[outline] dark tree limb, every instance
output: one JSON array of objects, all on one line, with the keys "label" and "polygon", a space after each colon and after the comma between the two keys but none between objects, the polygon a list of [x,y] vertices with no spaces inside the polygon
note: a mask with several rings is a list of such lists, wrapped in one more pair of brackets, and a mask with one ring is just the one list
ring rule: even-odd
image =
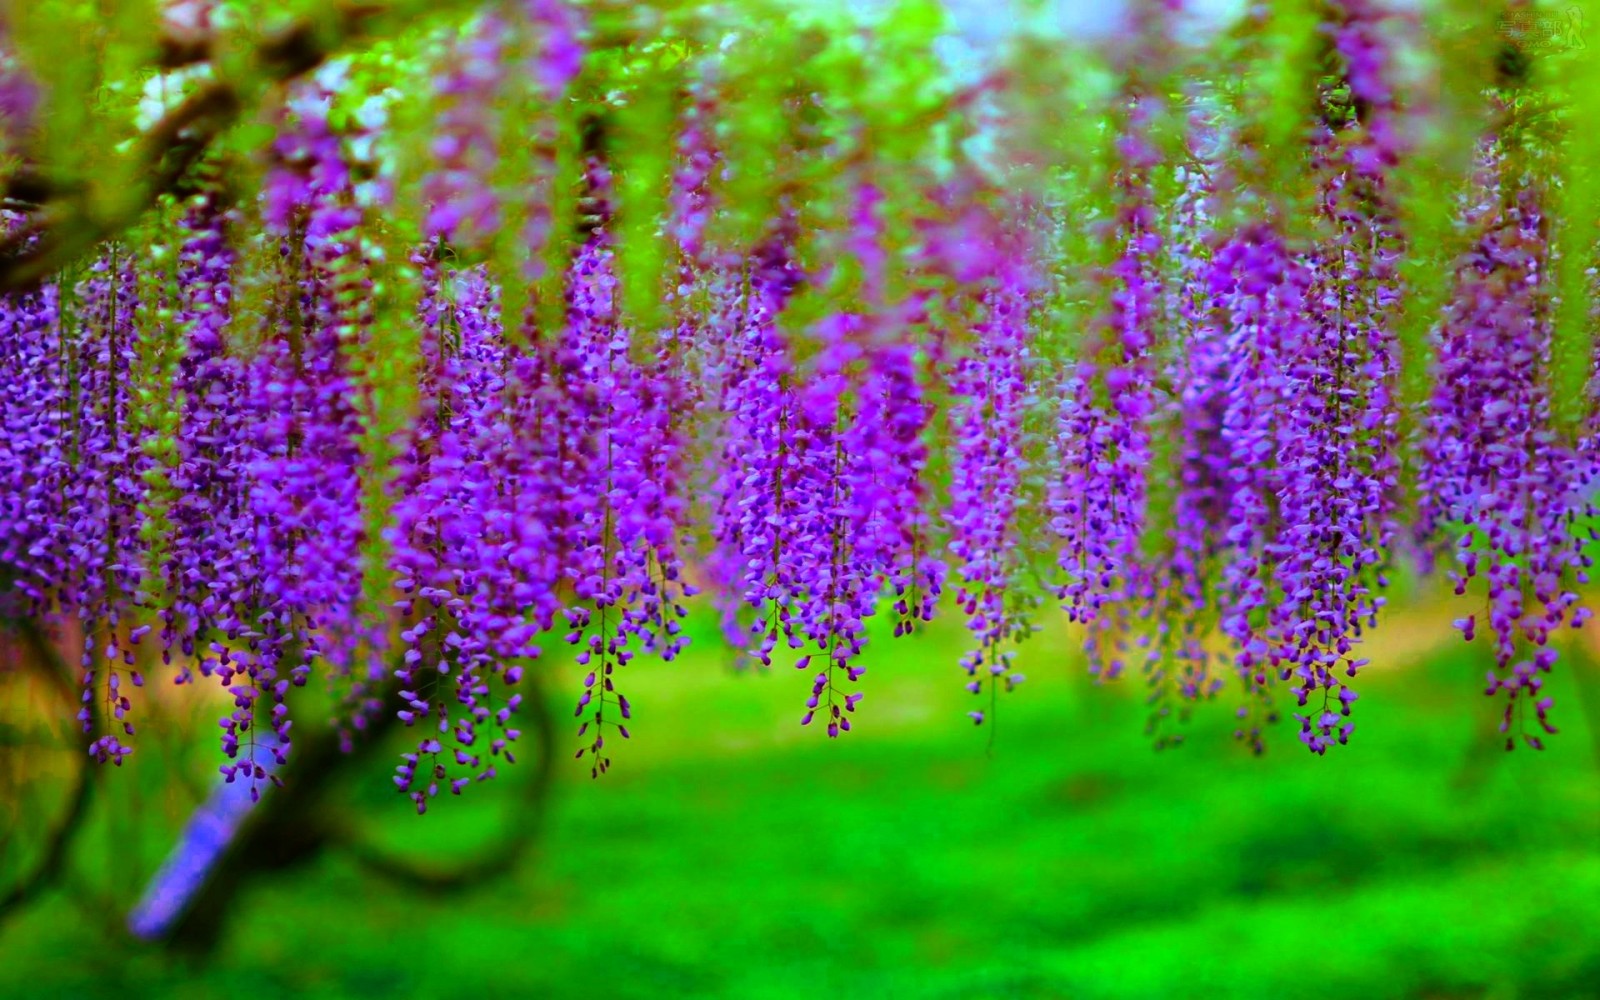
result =
[{"label": "dark tree limb", "polygon": [[537,759],[533,764],[533,775],[521,792],[519,805],[538,810],[534,816],[524,817],[493,846],[454,865],[421,865],[367,843],[348,828],[339,832],[340,848],[369,872],[409,888],[437,892],[459,891],[472,888],[513,869],[536,835],[555,776],[555,725],[542,692],[533,684],[531,676],[524,676],[524,715],[530,723],[536,740]]},{"label": "dark tree limb", "polygon": [[384,732],[392,726],[399,703],[395,684],[386,687],[383,708],[376,714],[363,739],[347,754],[342,752],[340,736],[333,726],[296,739],[287,764],[279,773],[283,785],[271,788],[232,837],[204,882],[166,933],[165,942],[173,950],[200,956],[208,954],[216,947],[228,922],[232,902],[254,875],[309,861],[328,843],[334,833],[324,819],[323,802],[335,779],[346,767],[370,760]]},{"label": "dark tree limb", "polygon": [[[231,840],[205,881],[166,934],[165,943],[171,950],[203,958],[214,950],[226,928],[232,926],[232,907],[241,890],[260,875],[303,864],[329,850],[345,851],[366,870],[409,887],[438,891],[461,890],[480,884],[513,868],[536,833],[535,823],[515,823],[497,844],[453,867],[425,867],[365,844],[351,820],[338,819],[327,801],[341,775],[365,769],[397,720],[396,712],[404,707],[397,682],[389,681],[383,691],[384,703],[351,752],[344,752],[339,731],[332,725],[295,741],[288,763],[280,773],[283,784],[266,793]],[[554,728],[540,691],[528,686],[522,703],[537,740],[539,756],[533,778],[522,792],[522,806],[543,806],[552,783],[554,763]]]},{"label": "dark tree limb", "polygon": [[[256,74],[250,81],[228,80],[219,75],[171,111],[145,133],[117,176],[131,179],[133,186],[110,211],[89,206],[83,193],[47,176],[29,173],[11,178],[1,196],[14,204],[38,206],[29,220],[0,242],[0,293],[31,288],[104,241],[112,239],[135,222],[179,181],[246,109],[260,99],[261,85],[282,84],[305,74],[341,50],[372,38],[421,14],[469,4],[449,2],[345,0],[322,16],[295,21],[262,40],[251,55]],[[216,40],[204,36],[164,41],[158,52],[158,65],[168,69],[215,61]]]},{"label": "dark tree limb", "polygon": [[[31,902],[61,879],[71,849],[82,831],[88,813],[93,787],[90,762],[85,754],[80,762],[65,810],[48,835],[45,852],[33,869],[0,897],[0,923]],[[70,671],[49,639],[31,618],[4,624],[23,639],[36,665],[64,695],[66,705],[76,701],[76,692]],[[99,729],[98,706],[92,698],[87,705],[91,714],[91,726]]]},{"label": "dark tree limb", "polygon": [[[329,26],[343,35],[360,36],[369,22],[393,11],[397,5],[365,0],[347,0],[332,5],[321,19],[295,21],[264,39],[256,50],[257,61],[280,79],[308,70],[322,61],[326,44],[318,42],[319,29]],[[168,34],[159,39],[156,67],[166,72],[213,61],[218,50],[218,38],[208,33]]]},{"label": "dark tree limb", "polygon": [[199,90],[167,115],[144,138],[135,157],[146,166],[144,188],[126,200],[121,208],[98,216],[80,202],[47,201],[28,223],[0,242],[0,291],[29,289],[105,240],[133,224],[163,192],[170,191],[204,152],[214,138],[236,117],[241,107],[233,89],[223,84],[211,84]]}]

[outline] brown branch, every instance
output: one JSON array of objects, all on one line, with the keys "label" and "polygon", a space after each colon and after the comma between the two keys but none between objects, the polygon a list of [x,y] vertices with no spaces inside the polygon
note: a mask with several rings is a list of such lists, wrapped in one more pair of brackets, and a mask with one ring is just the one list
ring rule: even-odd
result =
[{"label": "brown branch", "polygon": [[[241,81],[219,79],[205,85],[160,120],[141,139],[118,176],[134,179],[133,187],[113,210],[97,209],[87,204],[82,191],[64,190],[50,178],[32,174],[11,178],[3,195],[20,203],[39,203],[33,218],[0,242],[0,293],[30,288],[137,221],[164,194],[169,193],[245,109],[251,88]],[[258,83],[281,84],[309,72],[343,47],[374,37],[385,24],[400,24],[430,7],[421,0],[398,0],[394,3],[348,0],[323,17],[298,20],[262,40],[253,53]],[[214,38],[166,39],[158,49],[157,64],[168,69],[212,61],[218,53]],[[434,3],[433,11],[450,7],[450,3]]]},{"label": "brown branch", "polygon": [[240,110],[236,92],[225,84],[211,84],[199,90],[162,119],[141,141],[136,161],[145,164],[146,184],[119,210],[98,216],[79,202],[62,211],[57,202],[47,202],[33,219],[0,242],[0,292],[30,288],[102,241],[134,223],[160,194],[171,189]]},{"label": "brown branch", "polygon": [[553,782],[555,726],[541,692],[527,677],[523,706],[533,730],[538,755],[533,776],[519,791],[518,814],[497,842],[452,867],[428,867],[369,845],[360,836],[355,821],[338,817],[330,807],[343,774],[361,771],[384,747],[383,737],[397,726],[397,711],[405,706],[392,673],[382,690],[384,706],[371,720],[352,750],[347,752],[336,727],[323,727],[296,740],[279,787],[270,788],[231,840],[205,880],[165,935],[166,947],[202,958],[213,950],[228,927],[231,910],[239,894],[262,874],[299,865],[326,851],[343,850],[368,871],[410,888],[440,891],[466,889],[502,874],[517,864],[534,836]]},{"label": "brown branch", "polygon": [[[300,19],[265,38],[257,49],[256,55],[259,62],[280,79],[314,67],[321,59],[316,39],[319,23]],[[218,39],[212,34],[192,33],[166,34],[159,40],[156,67],[165,72],[213,61],[218,49]],[[360,35],[367,23],[391,10],[394,5],[364,0],[348,0],[334,5],[323,21],[346,35]],[[303,64],[307,58],[314,58],[309,64]],[[297,71],[290,67],[301,66]]]},{"label": "brown branch", "polygon": [[345,751],[336,727],[321,727],[313,733],[296,732],[293,750],[281,774],[282,786],[270,788],[237,831],[230,836],[223,852],[165,933],[165,945],[176,951],[199,955],[209,954],[222,939],[233,902],[249,883],[264,872],[280,870],[312,859],[329,843],[333,833],[324,818],[326,801],[339,775],[373,759],[384,732],[394,725],[398,686],[390,682],[385,689],[384,706],[350,753]]},{"label": "brown branch", "polygon": [[426,865],[387,851],[363,840],[348,826],[334,828],[340,846],[356,862],[371,873],[411,889],[435,892],[455,892],[473,888],[514,869],[537,834],[554,781],[556,756],[556,726],[543,692],[530,675],[524,677],[523,708],[534,734],[536,758],[531,778],[520,784],[516,816],[506,821],[507,832],[492,846],[451,865]]},{"label": "brown branch", "polygon": [[[65,811],[50,832],[44,853],[32,870],[0,897],[0,922],[26,905],[61,878],[70,849],[81,832],[88,813],[92,787],[90,761],[85,753],[80,761],[74,785],[69,795]],[[5,624],[24,639],[37,666],[65,696],[69,704],[76,699],[71,672],[36,623],[31,618]],[[91,724],[96,730],[99,726],[99,713],[93,700],[87,703],[92,716]]]}]

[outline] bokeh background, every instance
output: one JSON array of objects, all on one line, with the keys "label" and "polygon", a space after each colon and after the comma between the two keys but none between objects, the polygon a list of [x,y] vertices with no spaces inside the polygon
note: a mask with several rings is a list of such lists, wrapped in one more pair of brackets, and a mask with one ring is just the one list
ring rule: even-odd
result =
[{"label": "bokeh background", "polygon": [[837,742],[797,723],[810,684],[792,670],[739,674],[708,630],[680,663],[637,662],[626,677],[638,724],[610,774],[593,782],[566,724],[578,672],[554,659],[545,678],[556,723],[555,786],[533,809],[518,804],[535,763],[419,817],[387,783],[387,757],[344,768],[326,805],[364,825],[363,837],[422,866],[468,857],[512,832],[528,846],[519,862],[478,885],[447,891],[398,883],[335,845],[289,867],[259,870],[231,901],[216,948],[202,957],[132,938],[124,927],[131,906],[214,774],[213,705],[170,702],[127,768],[101,775],[88,823],[59,887],[0,927],[0,996],[613,997],[1600,997],[1600,736],[1585,721],[1600,715],[1600,672],[1587,652],[1550,681],[1563,731],[1543,753],[1501,750],[1493,702],[1480,693],[1487,649],[1460,641],[1442,604],[1396,613],[1371,642],[1354,742],[1321,759],[1306,754],[1286,721],[1260,759],[1233,740],[1229,696],[1199,710],[1178,750],[1151,750],[1139,677],[1099,686],[1085,678],[1070,634],[1047,630],[1022,652],[1029,681],[1001,703],[996,729],[972,727],[956,666],[965,639],[954,620],[908,640],[874,639],[857,730]]}]

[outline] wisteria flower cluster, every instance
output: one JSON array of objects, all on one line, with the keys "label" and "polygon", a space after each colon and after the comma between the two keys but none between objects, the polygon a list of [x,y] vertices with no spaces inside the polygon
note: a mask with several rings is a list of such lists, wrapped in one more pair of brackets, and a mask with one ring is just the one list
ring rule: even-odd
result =
[{"label": "wisteria flower cluster", "polygon": [[[258,793],[293,751],[295,690],[319,678],[333,686],[347,743],[388,712],[415,735],[393,778],[419,811],[516,761],[524,679],[564,646],[578,665],[574,755],[598,777],[634,728],[629,666],[640,656],[678,659],[702,589],[740,663],[796,670],[795,721],[838,738],[862,723],[873,636],[909,637],[951,604],[972,637],[959,665],[983,726],[1023,678],[1021,644],[1059,610],[1101,681],[1135,673],[1149,685],[1153,739],[1171,746],[1197,704],[1229,699],[1238,739],[1259,753],[1283,712],[1316,755],[1352,740],[1365,638],[1380,620],[1397,571],[1438,569],[1468,604],[1456,628],[1487,633],[1508,746],[1556,731],[1543,678],[1556,666],[1558,633],[1583,626],[1600,417],[1569,427],[1551,398],[1562,366],[1593,372],[1592,339],[1560,333],[1559,145],[1527,124],[1536,100],[1507,77],[1479,92],[1491,124],[1465,153],[1473,168],[1449,196],[1450,278],[1433,309],[1408,262],[1408,192],[1392,180],[1425,103],[1404,91],[1404,14],[1373,3],[1332,2],[1309,38],[1322,57],[1280,168],[1257,155],[1272,122],[1230,114],[1221,88],[1148,79],[1175,47],[1176,17],[1146,10],[1087,165],[996,173],[994,152],[1029,142],[1025,102],[1010,101],[1004,73],[941,98],[902,80],[844,93],[803,72],[750,96],[726,38],[698,53],[682,39],[596,53],[582,12],[554,0],[500,4],[427,44],[427,114],[403,109],[389,62],[350,60],[273,84],[273,139],[250,150],[254,188],[203,156],[158,198],[139,229],[0,297],[0,611],[79,636],[85,742],[94,758],[118,764],[130,753],[147,673],[223,687],[222,774]],[[39,97],[20,64],[0,58],[0,116],[10,148],[24,148]],[[14,257],[45,252],[54,238],[24,204],[7,204],[3,223]],[[947,141],[908,110],[938,106],[969,142]],[[654,133],[663,163],[628,148]],[[426,144],[390,122],[422,120]]]}]

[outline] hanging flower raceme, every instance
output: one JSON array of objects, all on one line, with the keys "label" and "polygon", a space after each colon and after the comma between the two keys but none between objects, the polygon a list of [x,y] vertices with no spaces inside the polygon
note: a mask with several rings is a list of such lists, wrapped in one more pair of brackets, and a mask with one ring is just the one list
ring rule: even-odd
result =
[{"label": "hanging flower raceme", "polygon": [[875,589],[881,590],[886,582],[892,593],[895,637],[909,636],[933,617],[945,583],[946,565],[934,552],[934,524],[929,512],[928,447],[925,440],[934,411],[926,397],[927,351],[916,342],[913,331],[926,320],[915,300],[881,317],[869,317],[864,350],[866,371],[857,392],[857,411],[842,448],[850,460],[850,517],[858,557],[871,569]]},{"label": "hanging flower raceme", "polygon": [[916,622],[930,619],[943,579],[942,563],[933,557],[924,478],[928,458],[923,436],[931,412],[924,402],[916,329],[925,322],[919,297],[891,305],[887,298],[878,191],[868,183],[855,186],[847,242],[861,277],[856,292],[863,310],[831,312],[800,335],[810,354],[802,359],[778,320],[794,278],[778,237],[750,262],[748,281],[720,286],[729,303],[717,316],[737,331],[726,354],[714,362],[723,377],[724,442],[717,562],[724,587],[741,598],[726,605],[730,637],[768,667],[779,641],[802,653],[794,663],[810,680],[802,726],[819,718],[832,738],[850,730],[861,692],[851,690],[863,675],[868,622],[889,590],[894,591],[895,636],[910,634]]},{"label": "hanging flower raceme", "polygon": [[787,484],[794,502],[788,557],[797,563],[798,589],[788,627],[815,647],[815,654],[800,657],[798,670],[818,664],[802,723],[808,726],[821,711],[829,735],[835,737],[852,728],[846,712],[853,712],[861,694],[848,692],[867,669],[859,662],[867,639],[865,621],[873,615],[883,583],[895,538],[886,531],[885,496],[875,474],[887,464],[881,403],[862,404],[861,396],[881,392],[860,369],[874,364],[861,341],[864,319],[847,314],[828,317],[813,331],[820,348],[796,395],[791,418],[794,475]]},{"label": "hanging flower raceme", "polygon": [[[140,534],[139,486],[144,458],[131,417],[132,386],[130,372],[138,341],[135,259],[114,247],[90,267],[88,276],[75,291],[77,312],[68,322],[68,351],[78,359],[70,421],[71,472],[65,485],[66,573],[57,588],[57,605],[75,612],[83,636],[82,683],[85,698],[102,697],[112,732],[102,734],[89,748],[96,759],[117,761],[132,750],[120,739],[133,733],[124,676],[135,687],[143,685],[130,648],[149,627],[134,624],[127,605],[138,602],[143,568]],[[97,668],[105,671],[103,696],[97,692]],[[79,717],[87,733],[92,719],[86,706]]]},{"label": "hanging flower raceme", "polygon": [[477,19],[460,39],[453,39],[433,84],[438,106],[431,147],[432,167],[423,180],[422,196],[429,208],[422,229],[425,238],[446,237],[471,245],[481,243],[499,228],[502,208],[491,178],[497,161],[497,110],[508,70],[505,59],[509,28],[499,12],[490,12]]},{"label": "hanging flower raceme", "polygon": [[74,406],[67,369],[70,357],[64,349],[60,286],[50,282],[33,291],[0,299],[0,408],[9,415],[7,433],[0,435],[0,559],[6,591],[2,613],[7,617],[40,616],[51,610],[57,582],[68,572],[62,507],[74,449],[67,419]]},{"label": "hanging flower raceme", "polygon": [[981,297],[971,351],[955,361],[949,379],[953,403],[952,477],[947,522],[957,584],[956,600],[979,647],[962,660],[972,694],[982,694],[986,681],[991,695],[989,709],[968,712],[976,725],[992,717],[999,688],[1013,689],[1024,677],[1014,667],[1015,645],[1034,631],[1026,613],[1029,599],[1016,580],[1020,547],[1018,533],[1020,490],[1025,461],[1022,422],[1030,391],[1027,327],[1031,302],[1025,272],[1015,269],[1002,273],[999,286]]},{"label": "hanging flower raceme", "polygon": [[1421,528],[1442,544],[1454,543],[1456,568],[1447,571],[1458,595],[1480,590],[1473,582],[1482,579],[1483,608],[1457,620],[1456,626],[1470,641],[1481,620],[1491,632],[1496,669],[1488,674],[1488,693],[1507,695],[1501,727],[1510,748],[1519,736],[1531,747],[1543,745],[1533,726],[1553,734],[1543,677],[1558,659],[1552,641],[1562,625],[1580,626],[1589,616],[1572,586],[1586,577],[1585,533],[1573,529],[1575,519],[1594,516],[1586,485],[1593,480],[1584,455],[1563,444],[1549,428],[1549,398],[1543,376],[1550,363],[1550,259],[1539,189],[1503,148],[1488,145],[1465,218],[1478,237],[1458,269],[1455,294],[1436,336],[1437,374],[1423,451]]},{"label": "hanging flower raceme", "polygon": [[[1188,717],[1192,703],[1215,695],[1225,683],[1214,671],[1218,659],[1208,640],[1217,627],[1221,597],[1214,583],[1221,564],[1229,489],[1228,449],[1223,435],[1228,338],[1218,317],[1218,298],[1209,287],[1207,238],[1212,234],[1211,201],[1214,196],[1207,173],[1192,167],[1180,168],[1177,179],[1182,186],[1165,229],[1165,281],[1154,304],[1162,321],[1170,325],[1169,343],[1152,346],[1152,382],[1164,379],[1169,391],[1152,395],[1151,442],[1167,442],[1166,468],[1172,469],[1166,491],[1164,530],[1160,511],[1148,516],[1147,534],[1158,534],[1158,556],[1144,558],[1153,599],[1143,613],[1153,634],[1144,655],[1152,709],[1148,729],[1159,748],[1183,742],[1183,734],[1166,726],[1175,714],[1180,722]],[[1162,460],[1152,453],[1151,479],[1163,475]]]},{"label": "hanging flower raceme", "polygon": [[1153,330],[1158,289],[1153,260],[1160,246],[1147,175],[1158,159],[1144,134],[1150,106],[1138,102],[1130,109],[1128,129],[1117,145],[1122,164],[1119,212],[1113,223],[1120,252],[1104,280],[1110,285],[1108,310],[1081,357],[1063,377],[1056,394],[1060,402],[1055,448],[1059,471],[1050,492],[1051,523],[1061,542],[1059,565],[1066,579],[1059,592],[1070,620],[1086,626],[1090,672],[1115,679],[1124,669],[1135,603],[1148,607],[1154,595],[1141,550],[1145,527],[1150,421],[1154,407],[1151,379]]},{"label": "hanging flower raceme", "polygon": [[176,321],[185,338],[174,386],[180,407],[169,479],[174,497],[166,514],[172,526],[161,571],[166,603],[160,610],[163,663],[172,665],[175,648],[180,658],[179,681],[192,680],[191,664],[197,656],[207,675],[229,641],[240,639],[257,595],[253,546],[254,519],[247,471],[260,457],[255,414],[240,407],[250,380],[241,355],[226,351],[235,256],[228,243],[226,212],[213,196],[202,196],[186,213],[181,223]]},{"label": "hanging flower raceme", "polygon": [[1276,563],[1271,552],[1273,512],[1282,479],[1276,463],[1278,429],[1284,422],[1289,399],[1282,346],[1284,332],[1300,321],[1301,276],[1280,239],[1267,228],[1255,228],[1230,238],[1214,251],[1206,280],[1225,331],[1221,431],[1228,458],[1228,479],[1225,496],[1226,528],[1220,578],[1220,630],[1233,647],[1235,664],[1248,695],[1238,734],[1259,752],[1264,727],[1274,719],[1268,692],[1274,670],[1269,654],[1271,637],[1264,620],[1275,578]]},{"label": "hanging flower raceme", "polygon": [[1332,17],[1324,27],[1339,58],[1353,105],[1352,114],[1360,123],[1359,141],[1348,145],[1348,164],[1356,173],[1370,177],[1379,177],[1386,168],[1394,166],[1405,149],[1405,116],[1410,109],[1403,106],[1395,80],[1406,36],[1415,32],[1414,13],[1407,7],[1368,0],[1338,0],[1331,8]]},{"label": "hanging flower raceme", "polygon": [[443,238],[457,246],[480,251],[494,241],[502,228],[517,229],[510,251],[523,262],[516,277],[532,281],[545,275],[563,141],[560,107],[581,67],[583,52],[579,14],[566,0],[524,0],[486,11],[442,45],[432,84],[435,99],[433,125],[419,192],[426,209],[422,224],[424,238]]},{"label": "hanging flower raceme", "polygon": [[[0,451],[0,473],[5,489],[6,525],[0,532],[8,593],[6,613],[53,620],[60,616],[75,618],[81,641],[82,728],[93,737],[88,752],[99,761],[119,764],[132,748],[123,739],[134,734],[130,689],[144,684],[133,650],[152,627],[136,619],[144,595],[143,478],[149,464],[135,416],[134,370],[140,347],[137,261],[128,251],[113,247],[90,265],[83,279],[8,298],[0,315],[0,334],[5,337],[7,411],[17,418]],[[103,719],[108,731],[94,732],[95,720]]]},{"label": "hanging flower raceme", "polygon": [[18,150],[26,133],[33,127],[39,101],[38,87],[17,60],[11,46],[10,27],[6,22],[5,15],[0,14],[0,150],[13,154]]},{"label": "hanging flower raceme", "polygon": [[1381,183],[1368,153],[1376,139],[1369,134],[1329,135],[1323,139],[1321,170],[1325,178],[1318,208],[1329,234],[1302,262],[1307,285],[1302,303],[1309,322],[1292,328],[1298,339],[1286,340],[1287,389],[1294,403],[1280,429],[1278,460],[1283,479],[1278,498],[1278,577],[1283,595],[1270,613],[1280,674],[1305,714],[1297,713],[1302,741],[1315,753],[1349,740],[1354,724],[1346,720],[1357,695],[1349,681],[1367,661],[1355,654],[1364,629],[1376,626],[1395,528],[1393,514],[1398,467],[1392,322],[1397,290],[1394,262],[1397,241],[1383,209]]},{"label": "hanging flower raceme", "polygon": [[401,490],[391,542],[401,618],[400,721],[423,732],[414,751],[406,754],[394,781],[422,812],[444,784],[457,795],[471,782],[494,777],[498,759],[514,762],[519,732],[511,722],[523,699],[516,690],[526,661],[540,655],[534,638],[552,620],[554,581],[545,556],[549,542],[538,521],[527,523],[522,505],[537,504],[538,488],[518,424],[518,399],[506,372],[520,368],[503,339],[497,297],[481,269],[456,270],[443,264],[432,247],[415,255],[423,274],[423,396],[398,483]]},{"label": "hanging flower raceme", "polygon": [[622,738],[630,737],[631,704],[617,686],[616,672],[642,650],[672,660],[687,643],[679,621],[687,612],[681,601],[695,592],[685,578],[678,546],[679,519],[683,506],[679,480],[677,392],[670,373],[671,337],[651,345],[652,332],[628,328],[620,315],[613,252],[606,231],[597,229],[576,261],[570,279],[569,322],[556,347],[554,378],[559,389],[557,419],[563,455],[558,480],[550,485],[560,497],[557,523],[576,602],[566,610],[567,642],[579,647],[578,664],[588,669],[576,708],[580,735],[593,738],[577,755],[593,754],[593,776],[608,770],[611,758],[604,751],[608,725]]},{"label": "hanging flower raceme", "polygon": [[[222,722],[224,751],[237,762],[222,768],[229,781],[247,777],[253,789],[270,775],[257,758],[257,732],[270,725],[269,747],[280,765],[291,749],[288,691],[307,682],[319,657],[348,670],[357,630],[353,620],[361,592],[363,519],[358,501],[360,454],[355,390],[343,352],[346,340],[360,342],[351,291],[349,231],[358,218],[342,144],[327,123],[330,94],[319,80],[292,91],[264,193],[265,239],[276,248],[277,280],[270,290],[266,316],[281,323],[242,367],[223,355],[225,328],[204,318],[208,297],[227,293],[229,257],[213,228],[218,218],[190,218],[194,234],[184,248],[192,309],[187,357],[180,364],[180,384],[190,395],[179,480],[198,488],[227,515],[213,526],[205,522],[205,501],[180,499],[177,523],[190,544],[176,546],[168,580],[174,581],[167,633],[183,620],[183,650],[198,649],[202,674],[217,677],[233,698],[233,711]],[[244,417],[218,410],[241,402]],[[257,718],[263,698],[271,705],[269,718]],[[206,580],[214,556],[217,576]]]},{"label": "hanging flower raceme", "polygon": [[797,518],[820,481],[801,474],[802,464],[810,461],[810,431],[798,425],[793,389],[795,376],[788,338],[777,322],[796,279],[781,236],[759,252],[748,265],[749,275],[714,276],[711,296],[715,309],[708,324],[709,337],[721,337],[722,349],[707,367],[719,376],[718,410],[725,415],[714,483],[716,544],[709,564],[723,608],[724,638],[743,654],[769,667],[780,636],[794,649],[804,644],[794,629],[791,604],[803,591],[798,559]]}]

